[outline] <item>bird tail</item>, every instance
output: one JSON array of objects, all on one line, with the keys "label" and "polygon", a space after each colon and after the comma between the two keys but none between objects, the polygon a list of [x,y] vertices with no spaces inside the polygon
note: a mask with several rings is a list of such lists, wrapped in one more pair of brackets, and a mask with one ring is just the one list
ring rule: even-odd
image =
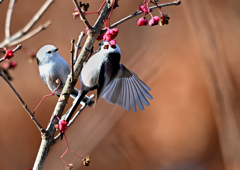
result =
[{"label": "bird tail", "polygon": [[74,99],[77,97],[79,92],[77,88],[74,88],[71,93],[70,96]]},{"label": "bird tail", "polygon": [[80,91],[74,101],[72,106],[68,111],[67,117],[66,121],[69,122],[73,114],[82,100],[84,100],[84,98],[88,98],[87,99],[89,98],[85,96],[87,93],[87,91]]},{"label": "bird tail", "polygon": [[[70,96],[74,99],[75,99],[79,96],[77,95],[80,95],[80,93],[78,89],[76,88],[74,88],[71,93]],[[79,104],[84,105],[89,99],[89,98],[86,94],[80,102],[82,102]]]}]

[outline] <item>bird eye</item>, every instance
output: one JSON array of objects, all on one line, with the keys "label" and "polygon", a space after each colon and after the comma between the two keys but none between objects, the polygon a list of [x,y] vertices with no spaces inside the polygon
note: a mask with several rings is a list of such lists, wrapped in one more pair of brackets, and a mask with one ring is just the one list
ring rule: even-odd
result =
[{"label": "bird eye", "polygon": [[105,46],[102,48],[107,49],[109,48],[109,45],[103,45]]},{"label": "bird eye", "polygon": [[46,52],[49,54],[52,52],[50,51]]},{"label": "bird eye", "polygon": [[58,49],[57,47],[54,51],[54,52],[58,51]]}]

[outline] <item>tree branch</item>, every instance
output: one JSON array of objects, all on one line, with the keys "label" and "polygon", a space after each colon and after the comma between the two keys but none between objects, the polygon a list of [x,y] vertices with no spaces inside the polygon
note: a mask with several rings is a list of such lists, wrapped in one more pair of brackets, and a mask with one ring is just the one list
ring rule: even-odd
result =
[{"label": "tree branch", "polygon": [[[136,12],[116,22],[109,27],[112,28],[116,27],[120,24],[134,17],[143,13],[142,11],[137,11],[139,12]],[[148,9],[152,10],[155,9],[159,7],[163,7],[176,5],[180,5],[181,3],[181,1],[174,1],[174,2],[162,4],[160,4],[157,6],[153,6]],[[102,33],[106,32],[106,28],[105,30],[104,28]]]},{"label": "tree branch", "polygon": [[[9,20],[10,21],[6,21],[6,25],[8,22],[8,26],[5,26],[5,35],[5,39],[0,43],[0,47],[10,46],[14,43],[10,43],[14,41],[17,42],[13,44],[19,43],[25,40],[26,40],[27,37],[23,38],[22,41],[15,41],[17,40],[24,36],[24,35],[30,31],[30,30],[36,23],[41,17],[43,14],[49,7],[54,1],[55,0],[47,0],[39,10],[27,24],[25,27],[13,35],[11,37],[10,35],[10,31],[6,33],[7,28],[11,28],[10,27],[10,25],[11,15],[9,18],[7,15],[7,20]],[[29,38],[37,33],[44,29],[40,29],[40,30],[28,37]],[[6,38],[8,36],[10,37]],[[10,0],[12,1],[14,0]],[[9,30],[11,29],[7,29]]]},{"label": "tree branch", "polygon": [[82,40],[83,36],[85,36],[85,35],[84,31],[82,31],[79,36],[77,43],[75,46],[74,60],[74,65],[75,63],[79,52],[80,46],[80,44]]},{"label": "tree branch", "polygon": [[28,107],[21,97],[18,93],[14,88],[7,78],[3,73],[1,69],[0,70],[0,75],[5,81],[9,86],[13,92],[17,97],[20,102],[30,117],[36,125],[40,132],[42,133],[46,132],[45,131],[37,120]]},{"label": "tree branch", "polygon": [[36,23],[46,11],[49,7],[55,0],[47,0],[39,10],[29,22],[22,30],[22,34],[26,34]]},{"label": "tree branch", "polygon": [[71,65],[71,74],[72,78],[71,81],[73,81],[74,77],[74,44],[75,40],[73,38],[71,41],[71,52],[70,50],[71,56],[71,63],[70,61]]},{"label": "tree branch", "polygon": [[87,30],[92,30],[92,27],[89,23],[82,11],[77,1],[78,0],[73,0],[73,2],[76,8],[77,8],[80,15],[80,19],[84,22],[85,26],[89,29]]},{"label": "tree branch", "polygon": [[8,9],[6,17],[5,30],[5,39],[9,41],[10,35],[10,28],[12,15],[15,2],[17,1],[15,0],[10,0]]},{"label": "tree branch", "polygon": [[39,25],[37,28],[25,35],[16,40],[10,42],[9,46],[13,46],[22,42],[30,38],[38,33],[43,30],[47,28],[47,25],[48,27],[51,23],[51,22],[49,19],[47,22],[42,25]]}]

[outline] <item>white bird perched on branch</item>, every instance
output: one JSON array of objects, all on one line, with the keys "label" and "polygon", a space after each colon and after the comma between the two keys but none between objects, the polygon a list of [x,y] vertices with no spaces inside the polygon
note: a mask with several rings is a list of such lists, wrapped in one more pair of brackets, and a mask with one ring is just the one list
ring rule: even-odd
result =
[{"label": "white bird perched on branch", "polygon": [[[58,48],[57,48],[53,45],[46,45],[42,47],[41,47],[37,53],[36,56],[39,69],[40,76],[47,85],[51,92],[54,92],[56,89],[58,87],[57,91],[54,93],[59,97],[60,95],[59,91],[60,92],[62,92],[62,90],[69,74],[70,74],[70,69],[66,61],[62,58],[58,52]],[[73,98],[76,98],[78,94],[78,89],[74,88],[70,96]],[[57,84],[56,80],[59,79],[61,83],[59,87],[58,86],[58,82]]]},{"label": "white bird perched on branch", "polygon": [[[151,90],[147,85],[140,80],[136,74],[126,68],[124,65],[120,64],[120,58],[121,56],[120,49],[117,44],[111,46],[109,42],[103,41],[101,44],[100,51],[93,55],[86,63],[83,67],[80,76],[80,80],[81,84],[80,93],[79,97],[76,102],[80,102],[86,94],[90,91],[97,89],[97,98],[100,96],[110,103],[119,105],[129,111],[131,105],[133,112],[136,112],[136,102],[140,110],[144,110],[144,105],[148,106],[150,105],[147,99],[153,100],[152,96],[147,92]],[[74,106],[69,110],[70,112],[67,121],[68,121],[75,110]]]}]

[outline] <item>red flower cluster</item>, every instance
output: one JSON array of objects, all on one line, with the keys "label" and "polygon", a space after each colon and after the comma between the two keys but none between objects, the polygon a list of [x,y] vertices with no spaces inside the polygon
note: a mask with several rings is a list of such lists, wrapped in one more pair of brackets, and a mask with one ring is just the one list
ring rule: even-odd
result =
[{"label": "red flower cluster", "polygon": [[[111,42],[110,43],[111,46],[116,44],[116,42],[115,38],[118,34],[119,30],[116,28],[110,29],[108,27],[106,33],[102,34],[99,35],[96,39],[99,41],[103,39],[103,41]],[[86,29],[87,35],[89,35],[87,27]]]},{"label": "red flower cluster", "polygon": [[[153,16],[151,13],[149,8],[148,7],[149,3],[154,3],[154,5],[158,5],[156,1],[152,2],[154,1],[149,1],[147,2],[145,1],[141,4],[143,5],[140,5],[138,10],[142,11],[144,14],[145,12],[144,17],[143,17],[139,19],[137,23],[139,27],[140,26],[145,26],[149,24],[151,26],[157,25],[159,24],[159,20],[160,20],[158,16]],[[163,15],[161,11],[161,9],[162,8],[158,7],[161,17],[160,26],[165,25],[163,24],[168,24],[169,17],[167,15]],[[148,21],[145,17],[147,14],[151,15],[151,20],[150,18],[149,23]]]},{"label": "red flower cluster", "polygon": [[1,67],[5,69],[13,69],[17,66],[17,62],[15,61],[10,61],[6,60],[0,64],[0,68]]},{"label": "red flower cluster", "polygon": [[108,29],[104,35],[103,36],[103,40],[109,42],[113,40],[114,40],[117,35],[119,31],[117,28],[112,28],[114,29]]},{"label": "red flower cluster", "polygon": [[4,58],[5,59],[11,59],[13,57],[13,53],[15,53],[11,50],[7,50],[5,55]]},{"label": "red flower cluster", "polygon": [[138,25],[139,26],[146,25],[144,26],[148,25],[148,20],[144,17],[142,18],[140,18],[137,23]]},{"label": "red flower cluster", "polygon": [[148,9],[149,8],[143,5],[139,6],[139,9],[146,14],[147,14],[151,11]]},{"label": "red flower cluster", "polygon": [[68,126],[67,127],[68,123],[68,122],[65,121],[67,120],[63,120],[59,121],[59,124],[57,124],[56,123],[55,128],[60,130],[62,134],[63,133],[64,133]]},{"label": "red flower cluster", "polygon": [[155,16],[151,18],[149,22],[149,25],[152,26],[157,25],[159,22],[159,17],[157,16]]},{"label": "red flower cluster", "polygon": [[74,8],[75,12],[73,13],[72,14],[74,19],[80,18],[79,17],[80,15],[77,8]]}]

